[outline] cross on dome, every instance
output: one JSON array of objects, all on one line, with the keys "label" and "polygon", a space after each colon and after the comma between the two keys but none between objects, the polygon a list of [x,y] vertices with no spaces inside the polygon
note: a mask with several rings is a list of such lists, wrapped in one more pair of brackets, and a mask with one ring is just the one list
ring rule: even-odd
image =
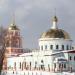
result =
[{"label": "cross on dome", "polygon": [[13,13],[12,23],[10,25],[8,29],[11,30],[19,30],[15,23],[15,15]]}]

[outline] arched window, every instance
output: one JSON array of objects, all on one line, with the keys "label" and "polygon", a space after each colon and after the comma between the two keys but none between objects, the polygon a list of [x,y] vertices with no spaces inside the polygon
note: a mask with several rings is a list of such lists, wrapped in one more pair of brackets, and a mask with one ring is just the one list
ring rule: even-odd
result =
[{"label": "arched window", "polygon": [[56,45],[56,49],[59,49],[59,47],[60,46]]},{"label": "arched window", "polygon": [[64,64],[64,68],[66,68],[66,64]]},{"label": "arched window", "polygon": [[59,63],[59,70],[61,67],[61,63]]},{"label": "arched window", "polygon": [[74,49],[74,47],[71,48]]},{"label": "arched window", "polygon": [[48,64],[48,69],[50,72],[50,64]]},{"label": "arched window", "polygon": [[43,60],[41,60],[41,63],[43,63]]},{"label": "arched window", "polygon": [[64,50],[64,45],[62,45],[62,50]]},{"label": "arched window", "polygon": [[14,68],[16,71],[16,62],[14,62]]},{"label": "arched window", "polygon": [[43,50],[43,46],[41,46],[41,50]]},{"label": "arched window", "polygon": [[63,69],[63,65],[62,63],[62,67]]},{"label": "arched window", "polygon": [[23,69],[23,62],[22,64],[22,71]]},{"label": "arched window", "polygon": [[72,57],[70,55],[70,60],[72,60]]},{"label": "arched window", "polygon": [[24,69],[26,69],[26,62],[24,62]]},{"label": "arched window", "polygon": [[69,46],[67,44],[66,49],[69,50]]},{"label": "arched window", "polygon": [[31,71],[31,67],[32,63],[30,61],[30,69]]},{"label": "arched window", "polygon": [[47,49],[47,45],[45,45],[45,49]]},{"label": "arched window", "polygon": [[50,49],[53,49],[53,45],[50,45]]},{"label": "arched window", "polygon": [[43,71],[44,67],[44,62],[45,61],[41,60],[41,68]]},{"label": "arched window", "polygon": [[35,61],[35,70],[37,66],[37,61]]},{"label": "arched window", "polygon": [[20,70],[21,68],[21,61],[20,63]]},{"label": "arched window", "polygon": [[75,55],[74,57],[74,62],[75,60]]},{"label": "arched window", "polygon": [[54,63],[54,68],[56,68],[56,63]]}]

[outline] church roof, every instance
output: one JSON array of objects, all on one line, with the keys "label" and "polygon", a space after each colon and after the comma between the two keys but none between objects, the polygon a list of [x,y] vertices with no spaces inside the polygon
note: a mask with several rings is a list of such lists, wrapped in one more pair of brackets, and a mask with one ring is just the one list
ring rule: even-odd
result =
[{"label": "church roof", "polygon": [[14,24],[12,24],[9,26],[9,30],[19,30],[18,27]]},{"label": "church roof", "polygon": [[65,31],[61,29],[59,29],[57,25],[58,19],[55,15],[52,20],[53,22],[52,28],[47,31],[42,33],[41,38],[59,38],[70,39],[70,38],[69,34]]},{"label": "church roof", "polygon": [[13,13],[11,24],[10,24],[8,29],[11,30],[19,30],[19,29],[15,23],[15,15]]},{"label": "church roof", "polygon": [[46,32],[43,32],[41,36],[41,38],[59,38],[70,39],[70,38],[69,34],[65,31],[61,29],[50,29]]}]

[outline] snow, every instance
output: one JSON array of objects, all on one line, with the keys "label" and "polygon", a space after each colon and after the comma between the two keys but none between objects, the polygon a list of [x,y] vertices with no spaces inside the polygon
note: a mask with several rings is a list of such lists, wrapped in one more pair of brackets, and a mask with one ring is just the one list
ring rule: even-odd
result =
[{"label": "snow", "polygon": [[75,72],[69,73],[71,72],[66,72],[56,73],[50,72],[38,71],[19,71],[17,72],[9,71],[7,72],[2,72],[2,74],[0,75],[51,75],[49,74],[54,75],[75,75]]}]

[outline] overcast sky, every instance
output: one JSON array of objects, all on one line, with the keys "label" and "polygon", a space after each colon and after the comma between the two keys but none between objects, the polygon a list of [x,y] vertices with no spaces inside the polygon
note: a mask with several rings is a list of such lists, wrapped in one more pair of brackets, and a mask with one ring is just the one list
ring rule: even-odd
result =
[{"label": "overcast sky", "polygon": [[[52,20],[51,20],[55,13],[55,7],[56,9],[56,13],[58,17],[58,27],[61,28],[62,28],[68,32],[73,40],[75,41],[75,0],[0,0],[0,25],[2,25],[6,27],[8,27],[10,25],[12,18],[12,14],[15,13],[15,15],[16,25],[20,27],[18,28],[20,28],[23,41],[23,44],[24,48],[29,48],[31,49],[38,48],[38,40],[40,37],[41,33],[48,30],[52,25]],[[75,42],[74,43],[75,45]]]}]

